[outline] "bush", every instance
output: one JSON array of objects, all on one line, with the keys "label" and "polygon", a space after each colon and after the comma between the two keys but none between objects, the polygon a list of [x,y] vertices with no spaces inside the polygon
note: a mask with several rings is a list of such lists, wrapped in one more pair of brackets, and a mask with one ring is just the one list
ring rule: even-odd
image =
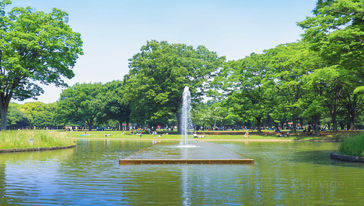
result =
[{"label": "bush", "polygon": [[364,156],[364,133],[362,133],[360,134],[344,140],[344,142],[342,142],[339,148],[339,153],[342,154],[356,156]]}]

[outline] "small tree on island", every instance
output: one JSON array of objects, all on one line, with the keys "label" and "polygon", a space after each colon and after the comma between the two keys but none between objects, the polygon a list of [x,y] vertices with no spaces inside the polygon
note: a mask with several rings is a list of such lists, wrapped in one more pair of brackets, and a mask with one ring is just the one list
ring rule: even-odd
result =
[{"label": "small tree on island", "polygon": [[14,8],[9,12],[5,12],[5,7],[12,2],[9,0],[0,0],[0,100],[1,122],[1,130],[6,130],[7,114],[9,103],[11,99],[22,100],[39,96],[44,91],[38,84],[53,84],[57,86],[67,86],[61,77],[71,78],[75,75],[71,69],[75,64],[78,57],[83,54],[82,47],[82,41],[79,33],[73,32],[69,25],[67,24],[68,14],[58,9],[53,9],[52,13],[38,12],[29,7],[25,8]]}]

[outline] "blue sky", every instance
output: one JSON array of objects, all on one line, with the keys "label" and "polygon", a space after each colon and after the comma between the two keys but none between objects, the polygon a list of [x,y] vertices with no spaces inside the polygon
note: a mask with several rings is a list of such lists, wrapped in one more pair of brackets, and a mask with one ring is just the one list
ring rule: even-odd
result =
[{"label": "blue sky", "polygon": [[[114,80],[120,80],[128,71],[128,61],[147,41],[152,39],[160,41],[165,40],[171,43],[182,43],[193,46],[204,45],[210,50],[215,51],[221,56],[225,56],[229,60],[243,58],[253,52],[258,53],[282,43],[294,42],[298,40],[303,31],[295,24],[308,16],[312,16],[311,12],[315,6],[316,0],[189,0],[52,0],[14,0],[11,6],[32,7],[39,11],[50,12],[53,7],[69,12],[69,23],[74,31],[81,33],[84,44],[84,55],[80,57],[74,69],[75,77],[67,82],[71,85],[77,83],[101,82],[105,83]],[[37,100],[48,103],[57,101],[62,89],[51,86],[46,86],[43,94]]]}]

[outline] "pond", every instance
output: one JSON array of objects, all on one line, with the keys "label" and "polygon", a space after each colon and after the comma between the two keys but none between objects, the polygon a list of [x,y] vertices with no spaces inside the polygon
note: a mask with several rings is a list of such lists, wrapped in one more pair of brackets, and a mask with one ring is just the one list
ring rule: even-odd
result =
[{"label": "pond", "polygon": [[[77,148],[64,150],[7,154],[0,154],[0,205],[136,205],[283,205],[364,205],[364,182],[363,178],[364,164],[339,162],[329,158],[329,153],[337,149],[338,143],[318,143],[304,142],[282,143],[264,143],[254,142],[246,144],[242,142],[217,142],[221,147],[256,160],[254,165],[123,165],[119,165],[118,160],[150,147],[154,143],[146,141],[98,140],[78,140]],[[168,145],[173,143],[160,143]]]}]

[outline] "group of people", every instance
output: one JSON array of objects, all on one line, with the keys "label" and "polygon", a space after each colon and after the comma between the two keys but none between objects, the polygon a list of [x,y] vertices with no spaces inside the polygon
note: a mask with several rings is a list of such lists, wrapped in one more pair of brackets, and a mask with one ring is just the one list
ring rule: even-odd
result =
[{"label": "group of people", "polygon": [[203,135],[197,135],[195,132],[193,135],[193,138],[205,138],[205,136]]}]

